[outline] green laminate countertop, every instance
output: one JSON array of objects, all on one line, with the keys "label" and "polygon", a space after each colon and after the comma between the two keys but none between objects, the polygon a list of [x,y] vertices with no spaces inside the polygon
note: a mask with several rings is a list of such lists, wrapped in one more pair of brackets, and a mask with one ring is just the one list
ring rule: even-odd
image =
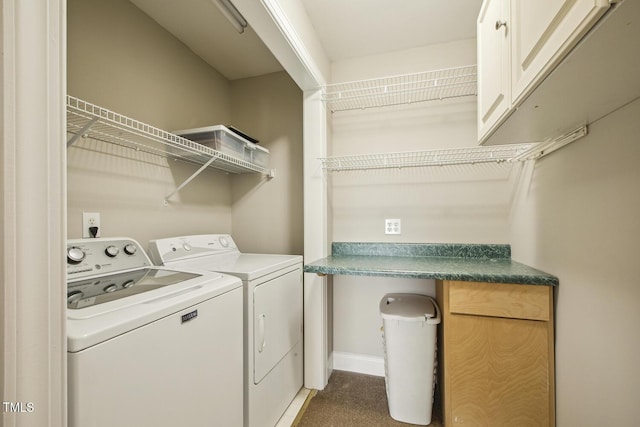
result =
[{"label": "green laminate countertop", "polygon": [[556,286],[559,282],[557,277],[510,259],[510,245],[455,244],[374,243],[348,242],[334,242],[332,246],[332,255],[305,265],[304,272],[331,275],[350,275],[429,279],[542,285]]}]

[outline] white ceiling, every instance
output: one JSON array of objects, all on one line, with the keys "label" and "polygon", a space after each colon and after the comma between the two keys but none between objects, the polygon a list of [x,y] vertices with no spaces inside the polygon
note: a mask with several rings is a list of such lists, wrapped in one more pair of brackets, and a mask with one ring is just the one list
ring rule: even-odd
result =
[{"label": "white ceiling", "polygon": [[[403,50],[426,45],[473,38],[477,32],[475,24],[482,0],[298,0],[303,3],[310,20],[329,59],[333,61]],[[129,0],[185,44],[229,80],[261,75],[282,70],[281,66],[250,27],[240,35],[209,0]]]},{"label": "white ceiling", "polygon": [[476,37],[476,20],[483,0],[301,0],[329,59],[333,61],[356,57],[378,54]]},{"label": "white ceiling", "polygon": [[210,0],[129,0],[163,27],[186,45],[195,53],[229,80],[258,76],[282,70],[281,66],[253,30],[249,26],[242,34],[238,33],[230,23]]}]

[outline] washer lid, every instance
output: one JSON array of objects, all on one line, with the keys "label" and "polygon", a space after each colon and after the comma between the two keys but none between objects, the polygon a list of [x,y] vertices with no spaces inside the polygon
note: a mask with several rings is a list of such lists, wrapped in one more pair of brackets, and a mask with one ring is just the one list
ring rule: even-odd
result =
[{"label": "washer lid", "polygon": [[383,297],[379,305],[382,318],[386,320],[417,321],[427,321],[427,323],[434,324],[440,323],[440,313],[436,303],[432,298],[424,295],[395,293],[396,294],[388,294]]},{"label": "washer lid", "polygon": [[[81,308],[73,309],[67,308],[67,340],[68,352],[76,352],[109,340],[173,314],[177,315],[178,322],[181,316],[176,314],[183,310],[193,311],[198,304],[242,287],[240,279],[227,275],[207,272],[189,271],[178,271],[168,268],[153,267],[148,270],[157,270],[157,273],[149,274],[145,279],[151,288],[146,291],[92,305],[86,305]],[[178,278],[174,273],[185,273],[196,277],[170,283],[171,281]],[[164,285],[159,282],[167,280]]]},{"label": "washer lid", "polygon": [[67,308],[72,309],[77,309],[89,307],[142,293],[199,277],[200,274],[156,268],[145,268],[133,271],[107,275],[68,283],[67,290]]}]

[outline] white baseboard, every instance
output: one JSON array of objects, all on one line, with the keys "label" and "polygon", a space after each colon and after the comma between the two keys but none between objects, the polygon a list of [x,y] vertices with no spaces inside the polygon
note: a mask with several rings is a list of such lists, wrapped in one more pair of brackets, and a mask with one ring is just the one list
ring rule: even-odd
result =
[{"label": "white baseboard", "polygon": [[337,370],[353,372],[371,375],[384,377],[384,358],[380,357],[375,357],[367,355],[349,353],[345,352],[338,352],[334,351],[331,356],[333,363],[333,369]]}]

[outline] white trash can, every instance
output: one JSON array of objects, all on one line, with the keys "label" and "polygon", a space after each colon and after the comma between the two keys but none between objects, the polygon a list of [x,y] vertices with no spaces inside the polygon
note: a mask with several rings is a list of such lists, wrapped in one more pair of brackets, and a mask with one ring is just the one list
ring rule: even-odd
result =
[{"label": "white trash can", "polygon": [[420,425],[427,425],[431,423],[437,361],[437,326],[441,321],[440,311],[436,303],[431,297],[414,294],[394,294],[386,294],[380,302],[380,312],[383,322],[383,340],[386,389],[390,414],[393,419],[403,422]]}]

